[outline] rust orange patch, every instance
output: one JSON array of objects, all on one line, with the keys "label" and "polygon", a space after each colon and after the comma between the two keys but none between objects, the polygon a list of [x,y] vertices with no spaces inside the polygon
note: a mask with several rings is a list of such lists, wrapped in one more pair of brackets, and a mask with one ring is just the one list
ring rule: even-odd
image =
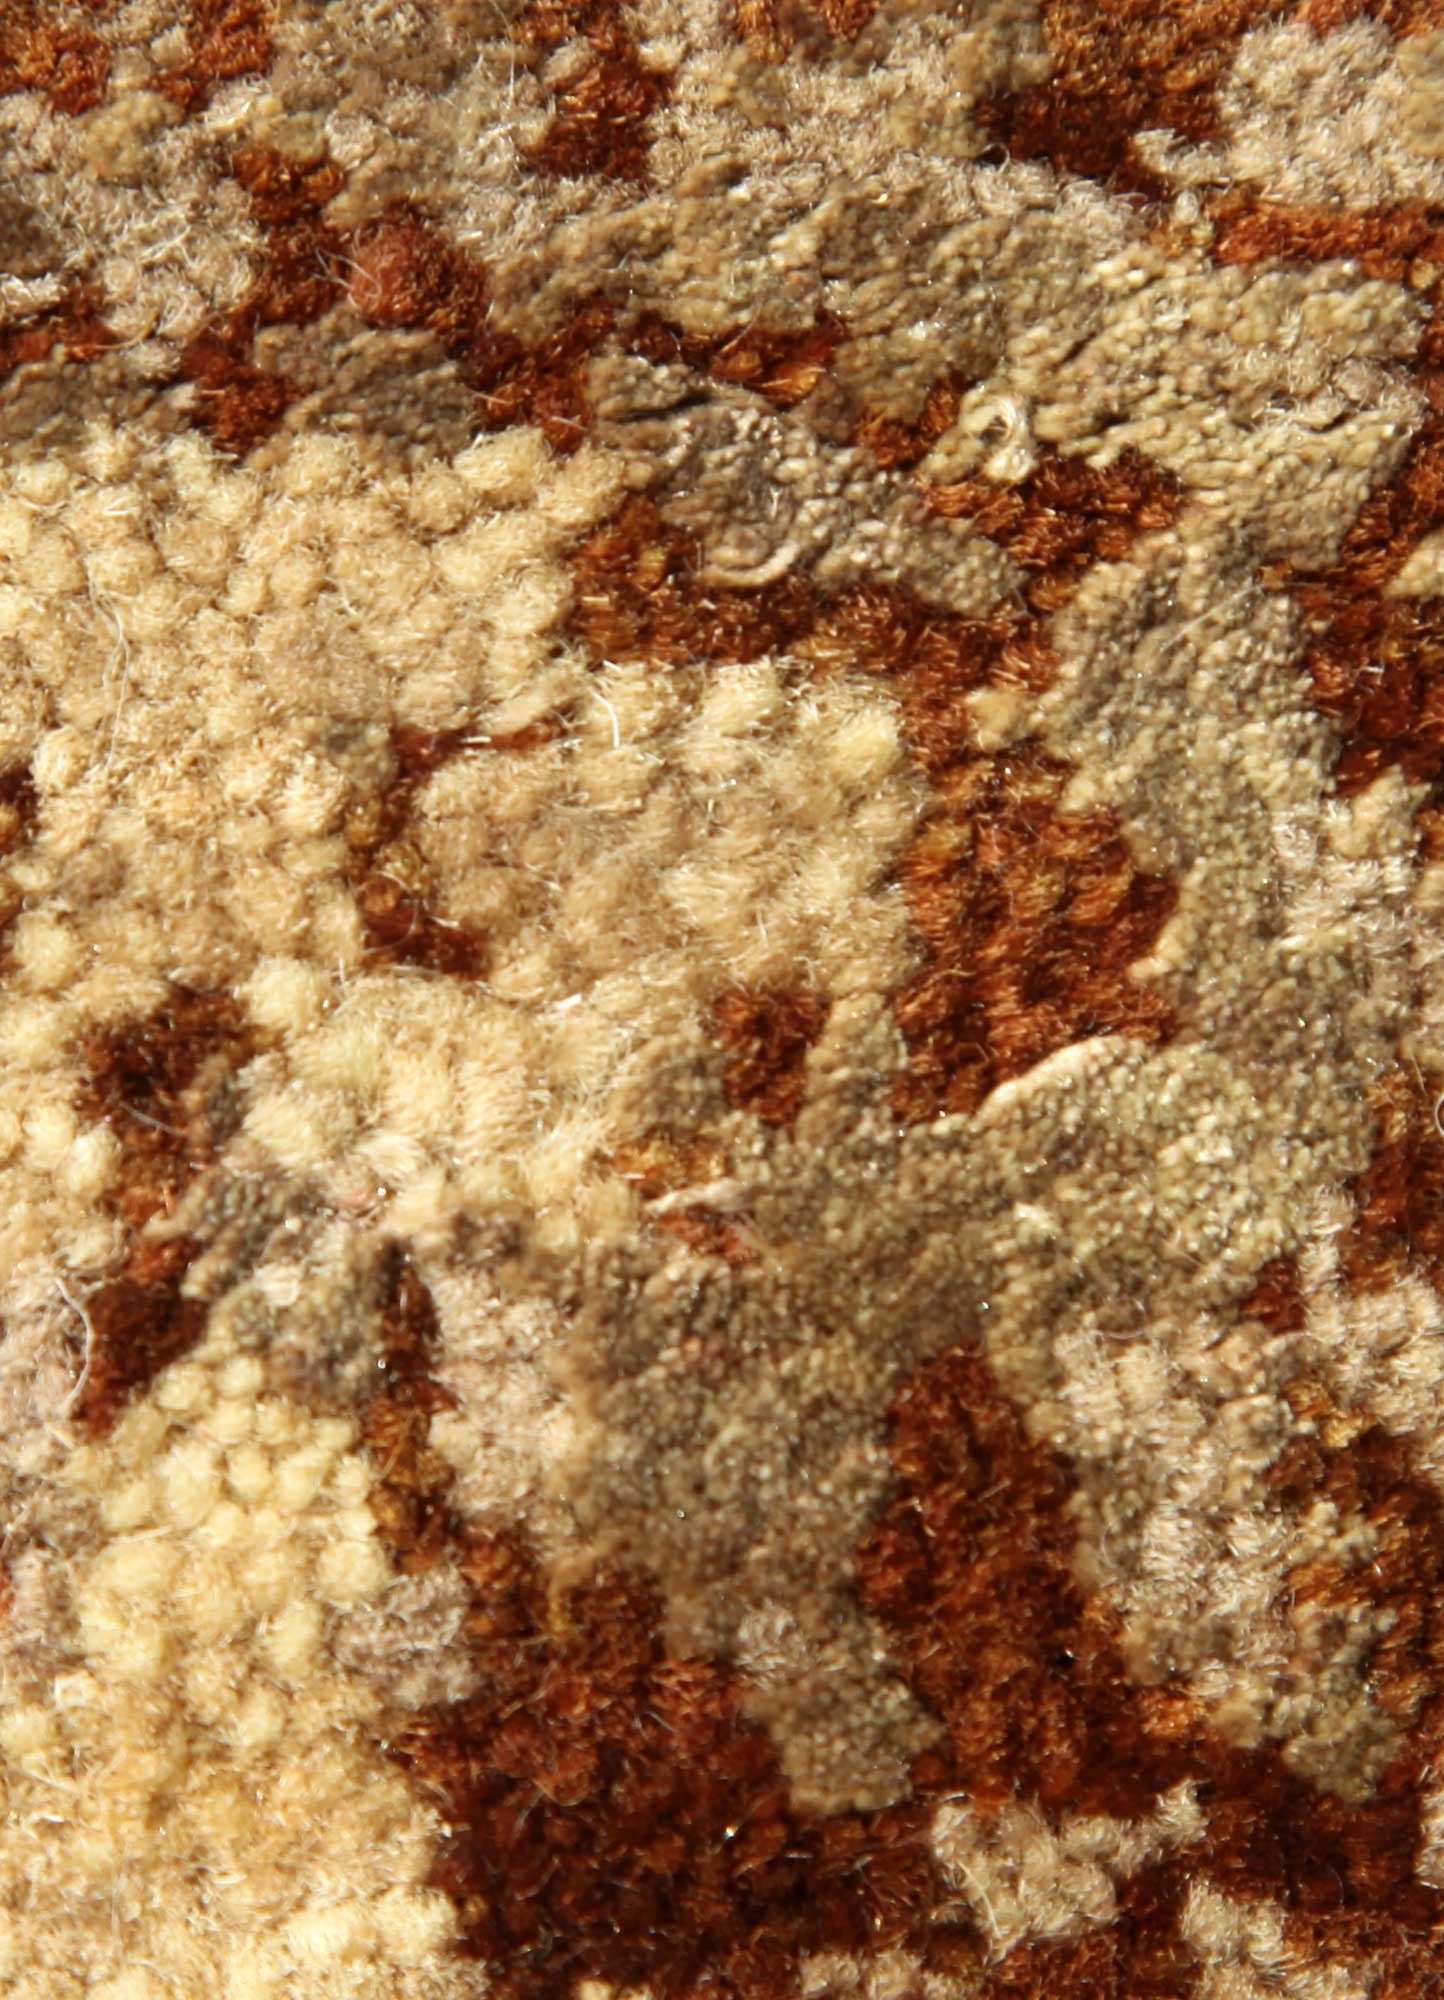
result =
[{"label": "rust orange patch", "polygon": [[1340,1268],[1349,1284],[1366,1292],[1382,1289],[1415,1265],[1435,1284],[1444,1283],[1444,1140],[1436,1111],[1437,1095],[1426,1090],[1416,1070],[1402,1065],[1386,1073],[1370,1089],[1370,1102],[1377,1122],[1374,1152],[1368,1167],[1351,1188],[1357,1207],[1354,1221],[1339,1241]]},{"label": "rust orange patch", "polygon": [[827,37],[846,43],[855,40],[877,11],[878,0],[735,0],[733,11],[734,31],[760,60],[774,62],[783,60],[795,49],[814,55],[825,53]]},{"label": "rust orange patch", "polygon": [[187,1269],[202,1246],[188,1237],[136,1241],[118,1273],[107,1280],[88,1300],[87,1350],[75,1406],[77,1421],[92,1435],[103,1436],[113,1428],[126,1404],[146,1387],[164,1367],[179,1359],[200,1339],[208,1310],[202,1302],[182,1297],[181,1286]]},{"label": "rust orange patch", "polygon": [[[1135,1683],[1125,1665],[1112,1612],[1077,1582],[1073,1473],[1054,1450],[1031,1440],[981,1357],[958,1349],[923,1365],[895,1400],[889,1426],[898,1485],[857,1556],[860,1594],[891,1635],[910,1685],[944,1724],[942,1739],[915,1761],[913,1798],[885,1811],[816,1818],[793,1805],[766,1734],[743,1714],[740,1681],[723,1662],[675,1656],[661,1639],[661,1603],[635,1574],[607,1569],[568,1587],[549,1586],[519,1534],[461,1530],[456,1555],[473,1596],[466,1630],[481,1683],[473,1697],[414,1716],[390,1746],[451,1829],[432,1878],[456,1901],[466,1955],[481,1961],[503,1995],[559,2000],[586,1977],[682,1999],[707,1980],[727,1994],[793,2000],[801,1958],[813,1952],[909,1949],[929,1968],[968,1972],[990,2000],[1185,1994],[1198,1968],[1180,1927],[1188,1883],[1208,1879],[1231,1897],[1282,1902],[1295,1947],[1355,1961],[1379,1957],[1402,1996],[1412,1968],[1444,1935],[1439,1893],[1416,1879],[1420,1790],[1440,1726],[1437,1618],[1444,1572],[1444,1512],[1399,1442],[1366,1421],[1341,1415],[1302,1378],[1294,1386],[1299,1414],[1314,1426],[1279,1458],[1273,1479],[1282,1506],[1306,1510],[1322,1499],[1372,1525],[1381,1557],[1354,1576],[1297,1573],[1296,1592],[1360,1590],[1393,1614],[1372,1665],[1374,1683],[1407,1741],[1374,1797],[1359,1805],[1318,1793],[1270,1748],[1242,1749],[1216,1736],[1187,1692]],[[1050,1819],[1081,1812],[1135,1818],[1182,1780],[1195,1782],[1206,1819],[1202,1838],[1177,1860],[1150,1864],[1118,1883],[1118,1921],[1072,1939],[1023,1944],[989,1968],[931,1858],[929,1832],[937,1802],[962,1798],[983,1815],[1028,1799]]]},{"label": "rust orange patch", "polygon": [[793,1810],[766,1731],[743,1715],[737,1678],[724,1664],[672,1655],[660,1636],[661,1607],[651,1589],[627,1572],[605,1572],[553,1597],[523,1544],[514,1536],[476,1535],[463,1558],[478,1603],[473,1635],[484,1684],[476,1697],[417,1718],[392,1746],[452,1829],[433,1878],[457,1902],[467,1955],[481,1961],[507,2000],[568,2000],[585,1977],[678,2000],[706,1989],[758,2000],[794,1995],[802,1956],[823,1949],[873,1950],[904,1942],[941,1899],[920,1805],[817,1822]]},{"label": "rust orange patch", "polygon": [[275,55],[271,32],[274,18],[272,0],[186,0],[185,14],[189,45],[189,59],[160,74],[152,86],[190,115],[202,109],[219,86],[241,77],[266,73]]},{"label": "rust orange patch", "polygon": [[713,336],[689,333],[654,312],[641,315],[625,330],[624,341],[629,350],[659,364],[680,360],[695,369],[707,371],[714,379],[754,390],[782,409],[804,400],[824,377],[847,329],[836,315],[820,312],[810,327],[792,330],[757,325],[735,328]]},{"label": "rust orange patch", "polygon": [[32,833],[39,813],[39,799],[29,764],[17,763],[0,769],[0,857],[7,856],[19,848]]},{"label": "rust orange patch", "polygon": [[584,537],[572,559],[576,586],[571,628],[596,659],[640,659],[661,668],[704,657],[736,663],[758,659],[770,651],[788,651],[817,615],[818,595],[805,579],[793,575],[757,591],[705,588],[699,583],[700,552],[694,538],[665,524],[655,503],[641,496],[628,501],[613,519]]},{"label": "rust orange patch", "polygon": [[360,229],[352,246],[351,304],[372,324],[426,329],[436,337],[478,397],[481,420],[488,429],[523,422],[537,422],[555,450],[574,450],[590,426],[592,415],[585,387],[585,364],[612,324],[611,308],[599,300],[581,306],[566,327],[531,349],[492,327],[490,289],[483,267],[450,244],[414,211],[400,207]]},{"label": "rust orange patch", "polygon": [[[1444,780],[1444,609],[1438,599],[1391,596],[1388,589],[1425,536],[1444,525],[1444,418],[1432,416],[1419,428],[1400,474],[1364,506],[1330,568],[1314,572],[1288,571],[1279,574],[1300,608],[1305,634],[1304,658],[1317,707],[1339,726],[1341,739],[1335,781],[1345,794],[1360,790],[1393,763],[1413,782],[1437,788]],[[1424,360],[1430,365],[1438,336],[1430,329]]]},{"label": "rust orange patch", "polygon": [[1072,1041],[1094,1034],[1124,1033],[1157,1042],[1173,1031],[1171,1009],[1158,993],[1131,980],[1128,968],[1152,948],[1177,899],[1173,885],[1137,867],[1112,814],[1064,814],[1058,803],[1070,772],[1032,745],[996,755],[977,750],[967,697],[985,683],[1042,686],[1054,669],[1040,614],[1064,601],[1089,563],[1121,557],[1138,536],[1168,523],[1177,498],[1163,474],[1131,455],[1105,471],[1051,459],[1017,489],[972,479],[930,492],[930,503],[948,518],[974,518],[1026,571],[1032,616],[1012,606],[984,620],[938,612],[900,587],[865,588],[828,599],[795,573],[753,592],[703,586],[697,546],[640,497],[584,539],[576,554],[573,628],[596,658],[640,658],[660,667],[695,659],[742,660],[793,652],[820,673],[860,671],[887,677],[897,693],[910,749],[934,786],[936,804],[898,869],[909,907],[929,962],[898,996],[895,1008],[911,1057],[896,1097],[900,1114],[914,1119],[975,1108],[989,1090]]},{"label": "rust orange patch", "polygon": [[1093,468],[1080,459],[1048,454],[1027,478],[1011,486],[976,476],[943,485],[924,485],[923,492],[929,508],[945,519],[970,519],[982,534],[999,543],[1026,573],[1028,598],[1036,610],[1052,610],[1066,598],[1087,566],[1123,558],[1140,536],[1167,527],[1178,513],[1178,490],[1169,475],[1142,455],[1128,449],[1107,468]]},{"label": "rust orange patch", "polygon": [[104,100],[114,59],[108,44],[84,23],[87,14],[106,13],[108,5],[90,5],[83,13],[35,0],[7,0],[0,7],[0,97],[32,91],[44,94],[55,113],[73,116],[92,110]]},{"label": "rust orange patch", "polygon": [[171,1213],[184,1187],[211,1162],[232,1127],[233,1111],[225,1089],[232,1075],[255,1051],[259,1042],[241,1007],[229,994],[174,987],[164,1004],[145,1018],[94,1034],[83,1045],[89,1075],[77,1098],[77,1108],[84,1117],[106,1120],[119,1144],[116,1211],[133,1228]]},{"label": "rust orange patch", "polygon": [[1370,278],[1402,283],[1419,260],[1431,263],[1444,261],[1444,228],[1436,211],[1420,206],[1374,209],[1361,213],[1267,200],[1251,189],[1236,188],[1213,198],[1207,208],[1215,230],[1209,253],[1220,263],[1243,266],[1274,260],[1309,263],[1348,258],[1357,262]]},{"label": "rust orange patch", "polygon": [[[1367,1521],[1382,1541],[1381,1562],[1362,1566],[1344,1585],[1392,1614],[1370,1665],[1371,1686],[1405,1733],[1405,1744],[1370,1799],[1356,1804],[1322,1793],[1288,1769],[1273,1747],[1242,1748],[1214,1734],[1186,1692],[1134,1683],[1124,1665],[1113,1614],[1076,1582],[1072,1472],[1052,1449],[1031,1441],[981,1358],[957,1350],[923,1366],[894,1403],[891,1443],[900,1485],[858,1557],[859,1588],[901,1649],[910,1684],[946,1724],[946,1742],[919,1758],[914,1776],[925,1789],[960,1791],[980,1810],[1029,1796],[1046,1811],[1134,1817],[1182,1779],[1196,1782],[1207,1820],[1179,1875],[1166,1863],[1120,1884],[1121,1925],[1073,1944],[1024,1946],[1002,1963],[988,1990],[1010,1996],[1187,1991],[1189,1956],[1178,1935],[1178,1881],[1205,1878],[1233,1897],[1282,1901],[1296,1947],[1314,1963],[1323,1949],[1349,1962],[1381,1956],[1404,1995],[1410,1974],[1444,1938],[1444,1902],[1416,1876],[1422,1786],[1438,1749],[1441,1683],[1436,1636],[1444,1531],[1440,1498],[1397,1440],[1369,1421],[1341,1416],[1304,1381],[1295,1385],[1300,1411],[1319,1431],[1287,1448],[1274,1470],[1280,1504],[1305,1512],[1321,1497]],[[1341,1576],[1297,1574],[1295,1592],[1340,1589]]]},{"label": "rust orange patch", "polygon": [[645,64],[619,0],[532,0],[513,32],[518,40],[549,53],[576,39],[586,40],[586,62],[555,91],[551,123],[543,137],[528,153],[530,163],[545,173],[574,177],[593,174],[615,179],[645,182],[651,116],[671,96],[671,74]]},{"label": "rust orange patch", "polygon": [[783,1126],[793,1123],[804,1099],[806,1055],[823,1031],[829,1004],[822,995],[806,990],[762,990],[738,988],[722,993],[715,1005],[715,1035],[730,1057],[722,1077],[728,1102],[769,1124]]},{"label": "rust orange patch", "polygon": [[[28,764],[18,763],[0,771],[0,861],[22,847],[33,832],[39,809],[38,796]],[[0,871],[0,971],[5,967],[3,940],[5,933],[24,907],[23,891],[8,873]]]},{"label": "rust orange patch", "polygon": [[230,169],[246,191],[265,234],[265,260],[248,293],[237,307],[202,331],[181,353],[181,374],[199,387],[199,416],[219,447],[241,456],[275,430],[295,391],[283,377],[258,370],[251,360],[255,336],[262,327],[309,323],[320,317],[340,294],[344,240],[322,222],[319,213],[343,185],[339,171],[328,164],[301,166],[262,146],[241,148]]},{"label": "rust orange patch", "polygon": [[59,303],[0,330],[0,380],[21,367],[46,360],[58,347],[72,361],[83,362],[94,360],[114,344],[116,338],[100,316],[101,296],[97,288],[82,285],[71,288]]},{"label": "rust orange patch", "polygon": [[1374,19],[1400,37],[1431,31],[1444,26],[1444,7],[1439,0],[1305,0],[1300,17],[1319,34],[1329,33],[1358,19]]},{"label": "rust orange patch", "polygon": [[1101,181],[1118,190],[1162,199],[1169,184],[1142,163],[1133,144],[1137,133],[1162,127],[1197,142],[1218,137],[1217,88],[1244,33],[1282,11],[1278,0],[1175,0],[1161,7],[1150,0],[1040,0],[1044,31],[1054,68],[1048,81],[1019,91],[996,93],[980,101],[975,114],[1003,157],[1046,161],[1061,172]]},{"label": "rust orange patch", "polygon": [[910,424],[865,411],[857,426],[856,441],[867,450],[884,470],[908,468],[922,460],[955,422],[969,378],[951,374],[933,385],[915,422]]},{"label": "rust orange patch", "polygon": [[[1398,473],[1364,504],[1332,563],[1313,571],[1280,564],[1270,575],[1298,604],[1305,632],[1304,658],[1317,708],[1339,726],[1340,744],[1334,779],[1345,794],[1362,789],[1391,764],[1436,793],[1444,782],[1444,609],[1437,598],[1396,596],[1389,591],[1424,538],[1444,527],[1444,308],[1436,301],[1414,357],[1413,375],[1429,406]],[[1392,282],[1430,278],[1444,257],[1444,229],[1436,212],[1418,207],[1385,208],[1356,216],[1255,200],[1243,192],[1219,198],[1214,253],[1223,262],[1251,264],[1266,260],[1310,263],[1333,257],[1350,257],[1374,278]],[[1437,826],[1438,796],[1431,796],[1420,819],[1425,852]]]},{"label": "rust orange patch", "polygon": [[1137,1816],[1187,1773],[1192,1708],[1177,1694],[1131,1688],[1107,1610],[1083,1591],[1073,1572],[1077,1530],[1069,1505],[1075,1482],[1065,1461],[1047,1446],[1032,1443],[981,1356],[957,1350],[920,1370],[893,1404],[889,1436],[899,1487],[858,1557],[862,1598],[895,1637],[913,1690],[946,1725],[947,1749],[924,1753],[923,1766],[933,1784],[957,1784],[978,1810],[996,1810],[1015,1797],[1035,1799],[1045,1810]]},{"label": "rust orange patch", "polygon": [[894,1101],[908,1119],[973,1110],[997,1084],[1022,1074],[1059,1048],[1096,1035],[1119,1034],[1154,1043],[1173,1031],[1172,1009],[1158,991],[1131,980],[1128,968],[1152,948],[1177,901],[1175,884],[1139,869],[1111,812],[1069,813],[1058,804],[1069,770],[1035,747],[963,756],[936,780],[938,804],[899,868],[910,914],[928,949],[928,963],[897,996],[896,1016],[910,1053],[910,1072],[897,1083]]},{"label": "rust orange patch", "polygon": [[1254,1285],[1239,1307],[1239,1316],[1244,1319],[1257,1319],[1275,1333],[1291,1333],[1303,1327],[1306,1318],[1296,1259],[1290,1255],[1269,1260],[1263,1267]]},{"label": "rust orange patch", "polygon": [[[656,1202],[659,1198],[723,1178],[732,1166],[724,1147],[695,1133],[684,1138],[656,1129],[615,1148],[607,1161],[614,1171],[633,1184],[644,1202]],[[757,1252],[743,1220],[696,1203],[648,1214],[645,1220],[702,1256],[716,1257],[735,1267],[756,1261]]]}]

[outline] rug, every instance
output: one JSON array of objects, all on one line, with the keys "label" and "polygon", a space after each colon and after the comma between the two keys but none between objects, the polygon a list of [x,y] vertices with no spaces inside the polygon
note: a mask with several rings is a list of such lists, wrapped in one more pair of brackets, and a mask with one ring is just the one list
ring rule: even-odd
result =
[{"label": "rug", "polygon": [[1422,0],[2,0],[0,30],[0,1993],[41,2000],[1409,2000],[1444,1987],[1444,9]]}]

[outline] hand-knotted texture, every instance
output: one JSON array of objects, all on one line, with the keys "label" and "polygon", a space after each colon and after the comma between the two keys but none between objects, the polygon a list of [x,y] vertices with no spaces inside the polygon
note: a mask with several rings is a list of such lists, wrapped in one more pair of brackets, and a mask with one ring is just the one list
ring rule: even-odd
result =
[{"label": "hand-knotted texture", "polygon": [[1444,15],[1439,0],[0,0],[0,1993],[29,2000],[1420,2000],[1444,1988]]}]

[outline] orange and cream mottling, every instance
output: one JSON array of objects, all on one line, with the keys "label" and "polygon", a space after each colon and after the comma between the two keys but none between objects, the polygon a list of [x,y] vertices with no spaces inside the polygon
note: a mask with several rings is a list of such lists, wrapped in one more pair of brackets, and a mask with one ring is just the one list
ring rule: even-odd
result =
[{"label": "orange and cream mottling", "polygon": [[1423,2000],[1444,1953],[1444,8],[1415,0],[0,0],[0,1991],[45,2000]]}]

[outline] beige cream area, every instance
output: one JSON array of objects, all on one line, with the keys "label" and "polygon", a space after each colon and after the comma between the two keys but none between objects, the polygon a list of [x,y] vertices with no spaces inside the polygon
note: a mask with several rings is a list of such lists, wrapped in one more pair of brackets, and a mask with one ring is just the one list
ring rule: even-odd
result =
[{"label": "beige cream area", "polygon": [[1143,150],[1185,177],[1247,182],[1271,200],[1310,205],[1340,204],[1354,210],[1410,204],[1435,207],[1444,195],[1444,69],[1438,32],[1397,38],[1384,23],[1366,16],[1325,34],[1285,20],[1262,25],[1243,37],[1219,97],[1224,137],[1212,149],[1169,148],[1163,136]]},{"label": "beige cream area", "polygon": [[1014,1804],[991,1816],[978,1815],[964,1802],[940,1805],[931,1829],[933,1850],[945,1878],[955,1887],[981,1931],[990,1957],[1002,1958],[1017,1945],[1061,1938],[1114,1922],[1118,1914],[1115,1885],[1151,1862],[1185,1851],[1201,1836],[1205,1822],[1192,1786],[1184,1783],[1163,1796],[1149,1817],[1131,1822],[1104,1817],[1065,1817],[1055,1826],[1034,1808]]},{"label": "beige cream area", "polygon": [[0,291],[0,325],[53,303],[70,282],[83,281],[104,291],[106,320],[124,347],[128,370],[144,378],[162,380],[172,372],[176,350],[210,318],[239,303],[251,281],[262,239],[241,186],[216,172],[223,111],[206,120],[179,122],[174,107],[144,87],[127,88],[127,64],[121,59],[111,100],[77,120],[55,114],[36,93],[0,97],[0,164],[5,186],[0,209],[24,209],[50,242],[44,273]]},{"label": "beige cream area", "polygon": [[911,1953],[896,1949],[866,1954],[831,1952],[811,1954],[801,1965],[800,1987],[805,2000],[819,2000],[823,1994],[839,1994],[847,2000],[907,2000],[908,1995],[921,1993],[928,2000],[972,2000],[984,1990],[985,1973],[980,1967],[945,1973],[927,1968]]},{"label": "beige cream area", "polygon": [[1202,1962],[1198,1991],[1202,2000],[1365,2000],[1376,1989],[1378,1970],[1367,1960],[1353,1964],[1303,1958],[1286,1934],[1287,1913],[1274,1903],[1239,1903],[1199,1881],[1190,1888],[1180,1929]]},{"label": "beige cream area", "polygon": [[[366,1504],[373,1474],[348,1418],[311,1416],[298,1404],[264,1394],[263,1364],[242,1352],[222,1310],[200,1348],[127,1413],[110,1441],[73,1451],[59,1478],[94,1518],[89,1547],[66,1574],[50,1574],[38,1553],[19,1572],[15,1613],[1,1656],[0,1779],[6,1809],[0,1835],[0,1971],[14,2000],[157,2000],[202,1993],[238,2000],[367,1995],[386,2000],[435,2000],[463,1990],[439,1953],[454,1924],[450,1903],[424,1886],[437,1826],[374,1742],[382,1705],[365,1677],[338,1664],[347,1643],[355,1651],[394,1586]],[[50,1643],[43,1667],[24,1644],[35,1616]]]}]

